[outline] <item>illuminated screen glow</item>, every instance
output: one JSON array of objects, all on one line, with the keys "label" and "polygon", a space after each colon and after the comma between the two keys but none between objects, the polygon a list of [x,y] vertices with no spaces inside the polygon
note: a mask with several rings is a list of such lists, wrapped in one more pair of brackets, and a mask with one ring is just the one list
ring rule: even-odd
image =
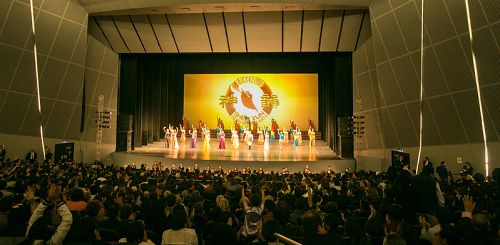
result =
[{"label": "illuminated screen glow", "polygon": [[223,120],[225,129],[232,128],[236,119],[243,128],[247,125],[248,121],[257,121],[260,127],[271,126],[271,119],[275,119],[280,128],[284,127],[288,129],[289,122],[294,121],[300,129],[307,130],[310,118],[316,125],[318,120],[318,74],[184,74],[184,116],[197,128],[197,121],[202,120],[209,128],[215,128],[217,124],[217,117]]}]

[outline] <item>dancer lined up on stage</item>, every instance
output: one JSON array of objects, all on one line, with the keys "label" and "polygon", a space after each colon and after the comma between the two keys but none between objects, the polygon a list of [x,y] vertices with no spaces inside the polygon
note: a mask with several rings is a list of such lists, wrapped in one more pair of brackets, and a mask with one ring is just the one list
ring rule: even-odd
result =
[{"label": "dancer lined up on stage", "polygon": [[248,131],[247,130],[248,134],[247,139],[248,148],[250,151],[253,143],[253,136],[252,132]]},{"label": "dancer lined up on stage", "polygon": [[191,139],[190,148],[196,148],[197,138],[197,130],[194,126],[193,124],[192,126],[192,130],[189,130],[189,134],[191,135]]},{"label": "dancer lined up on stage", "polygon": [[289,136],[288,135],[288,131],[285,130],[285,128],[284,126],[282,132],[284,136],[283,141],[283,145],[286,146],[288,145]]},{"label": "dancer lined up on stage", "polygon": [[231,138],[233,149],[238,149],[239,147],[239,141],[238,130],[235,128],[234,128],[231,130],[232,134]]},{"label": "dancer lined up on stage", "polygon": [[219,143],[219,149],[225,149],[225,135],[224,130],[221,130],[219,134],[218,133]]},{"label": "dancer lined up on stage", "polygon": [[205,149],[209,150],[210,148],[210,130],[205,126],[206,127],[202,128],[203,133],[201,134],[204,136],[203,149]]},{"label": "dancer lined up on stage", "polygon": [[186,131],[184,126],[183,125],[179,125],[181,134],[180,139],[180,143],[185,143],[186,139]]},{"label": "dancer lined up on stage", "polygon": [[315,145],[315,135],[314,128],[311,126],[310,126],[308,131],[309,141],[309,146],[311,147]]},{"label": "dancer lined up on stage", "polygon": [[279,149],[283,149],[283,147],[285,140],[284,130],[280,132],[279,128],[278,130],[279,140]]},{"label": "dancer lined up on stage", "polygon": [[295,133],[298,137],[298,145],[301,146],[302,144],[302,137],[301,132],[299,128],[300,127],[296,127],[296,131]]},{"label": "dancer lined up on stage", "polygon": [[168,127],[163,127],[163,132],[165,132],[165,137],[164,135],[165,143],[165,148],[168,148],[168,143],[170,134],[170,130],[168,129],[166,128]]},{"label": "dancer lined up on stage", "polygon": [[269,150],[270,146],[269,145],[270,138],[269,140],[269,132],[265,132],[264,141],[264,150]]},{"label": "dancer lined up on stage", "polygon": [[172,126],[171,136],[172,138],[172,148],[175,149],[179,149],[179,146],[177,138],[178,131],[179,131],[177,127],[174,130]]},{"label": "dancer lined up on stage", "polygon": [[264,144],[264,131],[260,130],[258,132],[259,137],[258,135],[258,144],[260,145]]}]

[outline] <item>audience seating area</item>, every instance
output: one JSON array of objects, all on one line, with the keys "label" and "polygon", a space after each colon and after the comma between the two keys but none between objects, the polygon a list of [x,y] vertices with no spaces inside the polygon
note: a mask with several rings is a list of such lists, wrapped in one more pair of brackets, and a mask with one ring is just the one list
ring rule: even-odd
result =
[{"label": "audience seating area", "polygon": [[465,170],[455,178],[444,166],[437,167],[427,160],[421,174],[415,175],[410,171],[391,167],[385,173],[359,172],[334,173],[328,170],[313,174],[307,168],[297,173],[265,173],[260,170],[234,170],[185,168],[181,165],[163,169],[150,169],[132,166],[105,166],[101,163],[51,162],[27,163],[22,160],[6,160],[0,164],[0,244],[37,244],[42,241],[51,244],[299,244],[499,244],[500,230],[500,169],[495,169],[491,177]]}]

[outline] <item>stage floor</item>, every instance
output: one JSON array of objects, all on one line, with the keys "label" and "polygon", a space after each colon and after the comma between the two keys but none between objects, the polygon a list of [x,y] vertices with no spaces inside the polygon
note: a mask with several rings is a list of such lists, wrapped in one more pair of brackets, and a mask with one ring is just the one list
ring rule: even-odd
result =
[{"label": "stage floor", "polygon": [[295,148],[290,144],[280,149],[278,142],[270,142],[270,150],[263,150],[264,146],[254,142],[250,151],[244,142],[240,143],[239,149],[233,149],[230,141],[226,139],[226,149],[218,149],[219,141],[211,140],[210,145],[210,149],[202,149],[203,141],[197,141],[197,148],[191,149],[188,142],[179,144],[179,149],[165,148],[163,142],[155,142],[146,146],[138,147],[127,154],[162,157],[173,159],[211,160],[230,161],[288,161],[298,161],[305,162],[310,161],[335,160],[339,159],[335,153],[329,147],[324,141],[317,141],[315,147],[309,147],[309,140],[303,140],[303,144]]}]

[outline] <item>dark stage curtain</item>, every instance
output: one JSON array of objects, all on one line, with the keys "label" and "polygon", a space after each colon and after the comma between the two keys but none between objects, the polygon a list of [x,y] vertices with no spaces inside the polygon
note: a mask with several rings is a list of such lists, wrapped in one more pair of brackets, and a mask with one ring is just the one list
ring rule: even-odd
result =
[{"label": "dark stage curtain", "polygon": [[[184,86],[184,74],[215,74],[238,73],[318,73],[318,110],[319,118],[316,124],[324,139],[338,153],[338,147],[336,134],[337,124],[337,117],[352,116],[352,68],[351,53],[240,53],[210,54],[120,54],[120,77],[118,117],[123,119],[133,115],[133,147],[145,145],[162,138],[162,127],[172,123],[176,125],[182,123]],[[124,139],[118,135],[119,129],[128,127],[128,120],[118,120],[117,145]]]}]

